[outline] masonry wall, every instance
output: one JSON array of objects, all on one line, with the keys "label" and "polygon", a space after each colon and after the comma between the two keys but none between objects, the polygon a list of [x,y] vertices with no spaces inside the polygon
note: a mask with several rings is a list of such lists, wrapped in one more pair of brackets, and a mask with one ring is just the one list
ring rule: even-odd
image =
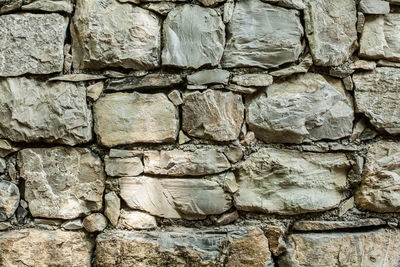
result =
[{"label": "masonry wall", "polygon": [[352,0],[201,0],[197,1],[173,0],[0,0],[0,266],[398,266],[400,261],[400,142],[397,136],[400,131],[400,0]]}]

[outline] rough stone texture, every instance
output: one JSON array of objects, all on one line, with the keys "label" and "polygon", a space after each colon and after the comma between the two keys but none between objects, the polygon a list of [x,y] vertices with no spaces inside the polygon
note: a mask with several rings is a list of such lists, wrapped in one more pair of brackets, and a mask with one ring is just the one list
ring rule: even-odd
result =
[{"label": "rough stone texture", "polygon": [[190,84],[194,84],[199,85],[219,83],[222,84],[227,84],[229,80],[230,74],[230,72],[226,70],[218,69],[214,69],[212,70],[203,70],[187,76],[188,83]]},{"label": "rough stone texture", "polygon": [[130,4],[122,4],[115,1],[78,0],[71,26],[73,63],[75,68],[84,69],[97,69],[107,67],[118,67],[138,69],[152,69],[159,66],[161,39],[161,21],[156,15],[149,11]]},{"label": "rough stone texture", "polygon": [[0,221],[4,221],[11,217],[14,214],[18,207],[20,199],[20,195],[19,188],[14,184],[8,181],[0,181]]},{"label": "rough stone texture", "polygon": [[400,122],[398,118],[400,115],[400,109],[397,102],[400,100],[400,89],[399,85],[400,79],[400,69],[396,68],[380,67],[371,72],[361,72],[353,75],[353,79],[355,86],[355,94],[356,111],[365,114],[370,120],[371,124],[375,126],[379,130],[384,130],[391,134],[395,135],[400,133]]},{"label": "rough stone texture", "polygon": [[210,66],[214,66],[218,65],[222,57],[225,45],[225,27],[220,16],[215,10],[201,7],[196,5],[184,5],[177,7],[170,12],[164,22],[163,29],[163,37],[164,47],[162,53],[162,64],[166,66],[171,66],[183,68],[198,68],[205,65]]},{"label": "rough stone texture", "polygon": [[348,102],[345,96],[332,85],[322,76],[318,74],[308,73],[290,77],[286,80],[274,83],[266,90],[254,97],[246,101],[247,107],[247,121],[250,129],[255,133],[257,137],[266,142],[299,143],[303,142],[307,138],[312,140],[331,139],[339,139],[351,135],[354,116],[354,112],[352,107]]},{"label": "rough stone texture", "polygon": [[83,226],[87,232],[100,232],[104,230],[107,226],[107,218],[103,215],[100,213],[95,213],[85,217],[85,219],[83,221]]},{"label": "rough stone texture", "polygon": [[380,0],[361,0],[359,4],[359,10],[365,14],[388,14],[390,11],[390,6],[389,2]]},{"label": "rough stone texture", "polygon": [[94,154],[88,149],[83,148],[55,147],[53,148],[45,148],[23,149],[18,154],[18,164],[21,178],[25,179],[25,199],[29,204],[29,209],[32,215],[36,217],[52,218],[71,219],[88,214],[92,211],[99,211],[102,207],[102,202],[105,176],[100,158]]},{"label": "rough stone texture", "polygon": [[182,108],[183,112],[182,121],[182,128],[189,136],[197,137],[219,141],[231,141],[238,138],[244,117],[244,108],[241,96],[230,92],[224,92],[216,90],[208,90],[204,92],[196,92],[188,93],[183,95],[183,104]]},{"label": "rough stone texture", "polygon": [[5,139],[0,139],[0,157],[4,157],[10,154],[19,150],[20,149],[12,144],[12,143]]},{"label": "rough stone texture", "polygon": [[31,11],[29,10],[36,11],[57,12],[64,12],[69,14],[72,13],[73,9],[73,4],[72,6],[71,0],[64,0],[66,1],[60,0],[39,0],[22,6],[21,9]]},{"label": "rough stone texture", "polygon": [[118,228],[120,228],[130,230],[139,230],[152,229],[157,227],[157,223],[154,216],[148,214],[140,211],[122,210],[121,211],[120,218],[118,224]]},{"label": "rough stone texture", "polygon": [[166,88],[172,87],[181,84],[183,81],[180,75],[168,74],[151,74],[141,77],[128,77],[116,80],[112,80],[106,87],[106,91],[114,91],[131,90],[135,90],[139,89],[144,90],[150,90]]},{"label": "rough stone texture", "polygon": [[243,67],[252,66],[264,68],[278,67],[280,65],[297,60],[302,50],[301,39],[303,33],[303,29],[297,11],[274,6],[257,0],[244,0],[236,3],[232,18],[227,27],[228,32],[227,43],[224,53],[222,63],[224,67]]},{"label": "rough stone texture", "polygon": [[161,179],[142,176],[140,177],[125,177],[120,179],[120,183],[121,197],[130,208],[142,210],[156,216],[168,218],[186,218],[193,219],[202,218],[206,215],[217,214],[221,214],[231,208],[231,197],[225,193],[218,183],[202,179],[180,179],[176,178],[168,179]]},{"label": "rough stone texture", "polygon": [[232,82],[242,86],[267,87],[273,83],[273,78],[271,75],[267,74],[259,73],[255,73],[257,74],[248,74],[236,75],[232,78]]},{"label": "rough stone texture", "polygon": [[302,231],[330,231],[338,229],[347,229],[365,227],[370,227],[383,226],[387,223],[383,220],[375,218],[371,219],[360,219],[356,221],[296,221],[293,226],[291,230]]},{"label": "rough stone texture", "polygon": [[353,233],[315,233],[293,234],[288,236],[288,252],[279,260],[279,266],[308,266],[312,267],[323,266],[369,266],[373,267],[384,266],[396,266],[400,260],[398,251],[400,248],[400,235],[399,230],[394,230],[382,229],[376,231]]},{"label": "rough stone texture", "polygon": [[59,72],[63,70],[63,53],[64,41],[66,37],[66,32],[68,24],[68,19],[58,14],[41,14],[19,13],[21,14],[0,15],[0,76],[17,76],[28,73],[35,74],[46,74],[55,72]]},{"label": "rough stone texture", "polygon": [[126,158],[120,159],[122,158],[111,158],[107,156],[106,156],[104,160],[106,173],[110,176],[120,176],[118,177],[127,176],[136,176],[142,173],[143,173],[143,165],[141,159],[138,157]]},{"label": "rough stone texture", "polygon": [[145,151],[143,156],[144,164],[144,172],[150,174],[180,176],[197,176],[218,173],[222,172],[230,168],[232,166],[224,154],[213,149],[198,149],[193,152],[174,149],[176,150],[164,151]]},{"label": "rough stone texture", "polygon": [[0,79],[0,138],[7,138],[12,141],[21,142],[35,142],[42,141],[50,143],[58,143],[70,145],[78,144],[90,141],[92,137],[92,119],[91,112],[86,103],[86,93],[84,88],[79,87],[71,83],[57,82],[51,83],[22,77],[20,78],[8,78]]},{"label": "rough stone texture", "polygon": [[286,214],[287,215],[328,210],[338,206],[342,198],[342,192],[345,188],[346,184],[346,173],[350,166],[349,162],[344,154],[338,153],[316,153],[293,151],[284,149],[264,148],[250,155],[240,166],[239,172],[237,177],[239,189],[234,198],[237,209],[248,211],[258,211],[268,213]]},{"label": "rough stone texture", "polygon": [[98,82],[92,85],[87,87],[87,97],[94,101],[96,101],[100,96],[102,92],[104,87],[104,83],[102,82]]},{"label": "rough stone texture", "polygon": [[110,222],[114,227],[118,224],[118,220],[120,215],[120,206],[121,206],[119,198],[115,192],[112,191],[104,195],[105,206],[104,215],[108,218]]},{"label": "rough stone texture", "polygon": [[54,231],[31,229],[24,229],[5,232],[0,232],[0,264],[3,266],[28,266],[32,267],[37,266],[91,266],[91,254],[95,244],[82,232],[67,232],[59,230]]},{"label": "rough stone texture", "polygon": [[152,94],[144,94],[133,92],[135,93],[118,93],[110,94],[99,99],[94,106],[94,129],[101,144],[110,147],[122,144],[139,143],[143,142],[151,143],[174,142],[177,136],[179,123],[177,108],[168,99],[166,95],[162,93]]},{"label": "rough stone texture", "polygon": [[307,1],[307,7],[304,14],[306,34],[314,61],[314,64],[321,66],[337,66],[345,62],[357,48],[357,34],[356,27],[357,19],[356,4],[354,0],[338,0],[334,1],[326,0]]}]

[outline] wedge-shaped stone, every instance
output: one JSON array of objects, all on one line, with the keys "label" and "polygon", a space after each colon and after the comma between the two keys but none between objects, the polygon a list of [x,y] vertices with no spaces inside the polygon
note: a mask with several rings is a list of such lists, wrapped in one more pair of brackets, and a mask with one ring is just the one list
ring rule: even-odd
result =
[{"label": "wedge-shaped stone", "polygon": [[90,239],[82,232],[64,231],[58,230],[54,231],[31,229],[24,229],[5,232],[0,232],[0,262],[2,266],[87,266],[91,266],[91,254],[94,247],[94,242]]},{"label": "wedge-shaped stone", "polygon": [[247,121],[250,129],[255,133],[257,137],[266,142],[283,143],[301,143],[307,138],[313,140],[329,139],[336,140],[351,135],[354,116],[354,112],[345,95],[332,85],[322,76],[318,74],[309,73],[292,76],[286,80],[274,83],[264,91],[246,101],[247,107]]},{"label": "wedge-shaped stone", "polygon": [[63,51],[65,37],[68,24],[68,19],[58,14],[39,14],[21,13],[19,14],[2,15],[0,18],[0,76],[18,76],[26,73],[37,74],[46,74],[55,72],[59,72],[63,70],[63,60],[64,56]]},{"label": "wedge-shaped stone", "polygon": [[14,213],[18,207],[20,199],[20,195],[19,188],[14,184],[8,181],[0,181],[0,221],[4,221],[11,217]]},{"label": "wedge-shaped stone", "polygon": [[227,43],[222,61],[223,67],[245,67],[252,66],[266,68],[277,67],[285,63],[296,61],[302,51],[301,38],[303,34],[303,29],[297,11],[274,6],[257,0],[244,0],[236,3],[232,18],[227,27],[228,33]]},{"label": "wedge-shaped stone", "polygon": [[219,14],[214,10],[210,8],[205,8],[195,5],[183,5],[177,7],[170,12],[164,22],[163,29],[163,34],[164,46],[162,54],[162,64],[164,65],[185,68],[198,68],[205,65],[212,66],[218,65],[222,57],[225,45],[225,26]]},{"label": "wedge-shaped stone", "polygon": [[20,171],[20,175],[25,181],[25,199],[28,203],[31,214],[35,217],[71,219],[97,211],[101,210],[105,179],[105,175],[100,158],[94,154],[88,149],[81,148],[59,147],[47,148],[23,149],[18,154],[18,164]]},{"label": "wedge-shaped stone", "polygon": [[140,143],[151,143],[174,142],[177,136],[179,127],[178,110],[171,101],[169,101],[166,95],[162,93],[152,94],[144,94],[133,92],[135,93],[116,93],[107,95],[97,100],[94,106],[94,129],[101,144],[110,147],[123,144]]},{"label": "wedge-shaped stone", "polygon": [[86,89],[82,87],[77,87],[74,83],[58,82],[43,82],[38,80],[22,78],[8,78],[0,79],[0,138],[7,138],[13,141],[20,142],[38,142],[43,141],[49,143],[58,143],[70,145],[78,144],[90,141],[92,137],[92,117],[91,112],[86,103]]},{"label": "wedge-shaped stone", "polygon": [[143,176],[139,177],[126,177],[120,178],[120,183],[121,197],[130,208],[141,210],[156,216],[168,218],[177,218],[200,219],[206,215],[221,214],[231,208],[231,198],[222,188],[218,183],[202,179],[182,179],[178,178],[170,179],[162,179]]},{"label": "wedge-shaped stone", "polygon": [[198,149],[193,152],[175,149],[170,151],[144,151],[144,173],[177,176],[196,176],[219,173],[225,171],[231,167],[229,161],[224,154],[213,149]]},{"label": "wedge-shaped stone", "polygon": [[346,174],[350,166],[345,154],[337,153],[318,153],[302,152],[282,149],[264,148],[252,154],[241,164],[237,178],[239,189],[234,198],[237,209],[248,211],[256,211],[289,215],[328,210],[338,206],[342,198],[342,192],[345,188],[346,184]]},{"label": "wedge-shaped stone", "polygon": [[138,69],[152,69],[159,66],[161,39],[161,21],[154,13],[128,3],[123,4],[116,1],[78,0],[71,26],[73,60],[75,68],[84,69],[97,69],[107,67],[118,67]]}]

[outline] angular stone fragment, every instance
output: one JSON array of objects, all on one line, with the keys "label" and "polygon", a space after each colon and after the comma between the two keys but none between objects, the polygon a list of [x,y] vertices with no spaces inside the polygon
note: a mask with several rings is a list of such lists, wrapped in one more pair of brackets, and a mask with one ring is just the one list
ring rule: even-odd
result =
[{"label": "angular stone fragment", "polygon": [[113,91],[132,90],[136,90],[138,89],[143,90],[147,90],[169,88],[181,84],[183,81],[180,75],[170,74],[149,74],[144,76],[140,77],[133,76],[111,81],[107,86],[105,91]]},{"label": "angular stone fragment", "polygon": [[230,22],[233,15],[233,11],[234,11],[235,4],[234,0],[227,0],[224,5],[223,10],[223,22],[226,23]]},{"label": "angular stone fragment", "polygon": [[188,93],[183,95],[182,118],[182,128],[187,134],[191,136],[220,141],[232,141],[238,138],[244,117],[244,107],[241,96],[230,92],[224,92],[216,90],[208,90],[204,92],[196,92]]},{"label": "angular stone fragment", "polygon": [[118,228],[130,230],[138,230],[153,229],[157,227],[157,223],[154,216],[148,214],[140,211],[125,210],[121,210],[121,213],[118,224]]},{"label": "angular stone fragment", "polygon": [[118,67],[138,69],[152,69],[159,66],[161,39],[161,21],[156,15],[149,11],[130,4],[122,4],[116,1],[109,1],[105,2],[94,0],[78,0],[71,26],[72,44],[72,51],[74,63],[74,67],[80,69],[98,69],[108,67]]},{"label": "angular stone fragment", "polygon": [[228,33],[227,44],[224,53],[222,63],[224,67],[245,67],[252,66],[266,68],[277,67],[285,63],[292,62],[297,60],[302,50],[301,39],[303,35],[303,29],[297,11],[274,6],[257,0],[244,0],[236,3],[232,18],[227,27]]},{"label": "angular stone fragment", "polygon": [[22,78],[8,78],[0,79],[0,137],[7,138],[12,141],[19,142],[38,142],[42,141],[50,143],[58,143],[70,145],[78,144],[90,141],[92,137],[92,119],[91,112],[86,103],[86,93],[84,88],[78,87],[73,83],[55,82],[56,83],[44,82],[38,80],[21,77]]},{"label": "angular stone fragment", "polygon": [[83,226],[87,232],[100,232],[104,230],[107,226],[107,218],[103,215],[100,213],[95,213],[85,217],[85,219],[83,221]]},{"label": "angular stone fragment", "polygon": [[120,176],[118,177],[127,176],[136,176],[142,173],[143,171],[143,165],[141,159],[137,157],[127,158],[111,158],[107,156],[106,156],[104,160],[106,173],[110,176]]},{"label": "angular stone fragment", "polygon": [[359,4],[359,10],[365,14],[388,14],[390,11],[390,6],[389,2],[380,0],[361,0]]},{"label": "angular stone fragment", "polygon": [[140,177],[125,177],[120,179],[120,189],[122,198],[130,208],[145,211],[153,215],[168,218],[176,218],[201,219],[206,215],[221,214],[231,208],[231,198],[228,194],[224,193],[223,189],[215,182],[202,179],[161,179],[142,176]]},{"label": "angular stone fragment", "polygon": [[39,0],[22,6],[21,9],[31,11],[29,10],[36,11],[57,12],[64,12],[70,14],[71,14],[73,10],[73,6],[70,0]]},{"label": "angular stone fragment", "polygon": [[71,219],[88,214],[93,211],[99,211],[102,207],[102,201],[104,186],[105,176],[100,158],[88,149],[82,148],[60,147],[54,147],[52,148],[46,148],[24,149],[18,153],[18,164],[21,178],[25,179],[25,199],[29,204],[29,210],[34,217]]},{"label": "angular stone fragment", "polygon": [[174,142],[178,133],[179,121],[177,108],[168,99],[166,95],[162,93],[152,94],[144,94],[133,92],[135,93],[116,93],[107,95],[97,100],[94,106],[94,129],[101,144],[110,147],[123,144],[139,143],[143,142],[151,143]]},{"label": "angular stone fragment", "polygon": [[66,230],[78,230],[83,229],[82,219],[81,218],[77,218],[79,219],[69,220],[67,221],[62,224],[61,227]]},{"label": "angular stone fragment", "polygon": [[236,93],[245,94],[255,94],[253,93],[257,92],[257,88],[253,87],[246,87],[234,84],[230,84],[224,88],[226,89]]},{"label": "angular stone fragment", "polygon": [[144,173],[177,176],[197,176],[218,173],[222,172],[230,168],[231,165],[224,154],[213,149],[198,149],[193,152],[174,149],[176,150],[164,151],[144,151]]},{"label": "angular stone fragment", "polygon": [[168,95],[168,97],[175,106],[179,106],[179,105],[183,104],[183,101],[181,93],[177,90],[175,90],[171,91]]},{"label": "angular stone fragment", "polygon": [[224,0],[199,0],[200,4],[201,3],[205,6],[209,7],[213,7],[220,3],[226,1]]},{"label": "angular stone fragment", "polygon": [[278,4],[281,6],[289,8],[292,8],[302,10],[306,8],[304,1],[306,0],[279,0]]},{"label": "angular stone fragment", "polygon": [[265,91],[246,101],[247,107],[247,121],[250,129],[255,133],[257,137],[266,142],[283,143],[301,143],[307,138],[313,140],[330,139],[334,140],[349,136],[352,132],[354,113],[353,109],[342,94],[322,76],[318,74],[308,73],[306,74],[293,76],[285,80],[274,83]]},{"label": "angular stone fragment", "polygon": [[87,97],[94,101],[96,101],[100,96],[102,92],[104,87],[104,83],[102,82],[98,82],[92,85],[87,87]]},{"label": "angular stone fragment", "polygon": [[6,160],[2,158],[0,158],[0,174],[4,173],[7,168]]},{"label": "angular stone fragment", "polygon": [[104,195],[105,205],[104,215],[109,219],[109,220],[114,227],[117,225],[120,214],[120,206],[121,206],[119,198],[115,192],[112,191]]},{"label": "angular stone fragment", "polygon": [[0,139],[0,157],[4,157],[10,154],[19,150],[19,148],[14,146],[13,145],[12,143],[5,139]]},{"label": "angular stone fragment", "polygon": [[229,80],[230,74],[230,72],[226,70],[218,69],[214,69],[212,70],[203,70],[187,76],[188,83],[191,84],[199,85],[214,84],[214,83],[221,84],[227,84]]},{"label": "angular stone fragment", "polygon": [[269,243],[269,247],[272,253],[276,256],[278,256],[282,254],[286,249],[286,245],[284,240],[286,233],[286,228],[282,226],[271,225],[266,227],[265,232],[266,230],[266,235],[268,239]]},{"label": "angular stone fragment", "polygon": [[167,2],[161,2],[159,3],[149,3],[144,5],[143,7],[150,10],[155,12],[161,15],[166,16],[171,10],[175,8],[176,4],[175,3]]},{"label": "angular stone fragment", "polygon": [[354,0],[338,0],[334,1],[326,0],[317,0],[313,1],[307,1],[307,7],[304,14],[306,33],[315,65],[324,66],[337,66],[345,62],[357,48],[357,34],[356,27],[357,19],[356,4]]},{"label": "angular stone fragment", "polygon": [[291,66],[274,71],[269,73],[271,75],[275,77],[284,77],[299,73],[306,73],[312,65],[313,64],[313,60],[311,54],[307,54],[302,58],[301,57],[300,62],[299,64],[295,64]]},{"label": "angular stone fragment", "polygon": [[2,266],[87,266],[91,266],[91,254],[94,247],[94,242],[90,239],[82,232],[63,231],[59,230],[54,231],[31,229],[24,229],[0,233],[0,262]]},{"label": "angular stone fragment", "polygon": [[222,215],[216,220],[215,224],[218,225],[226,225],[231,223],[239,219],[239,215],[237,211],[235,209],[235,211],[228,213],[226,213]]},{"label": "angular stone fragment", "polygon": [[385,225],[387,224],[384,220],[376,218],[372,218],[370,219],[361,219],[354,221],[308,221],[304,220],[295,222],[291,230],[302,231],[331,231],[337,229],[347,229],[365,227],[373,227]]},{"label": "angular stone fragment", "polygon": [[0,221],[4,221],[11,217],[15,212],[18,207],[20,199],[20,195],[19,188],[14,184],[8,181],[0,181]]},{"label": "angular stone fragment", "polygon": [[344,154],[340,153],[318,153],[302,152],[282,149],[264,148],[250,155],[241,165],[237,177],[236,176],[239,187],[239,191],[234,195],[235,205],[238,210],[253,211],[282,214],[288,215],[322,211],[337,207],[342,199],[342,192],[345,188],[346,184],[346,174],[350,166],[349,162]]},{"label": "angular stone fragment", "polygon": [[63,50],[65,37],[68,24],[68,19],[58,14],[42,14],[20,13],[0,16],[0,54],[0,76],[17,76],[28,73],[35,74],[46,74],[55,72],[59,72],[63,70]]},{"label": "angular stone fragment", "polygon": [[109,156],[111,158],[126,158],[137,157],[141,157],[143,153],[142,151],[138,150],[130,150],[114,149],[110,149]]},{"label": "angular stone fragment", "polygon": [[256,74],[245,74],[237,75],[233,76],[232,81],[232,82],[242,86],[266,87],[273,83],[273,77],[268,74],[258,73]]}]

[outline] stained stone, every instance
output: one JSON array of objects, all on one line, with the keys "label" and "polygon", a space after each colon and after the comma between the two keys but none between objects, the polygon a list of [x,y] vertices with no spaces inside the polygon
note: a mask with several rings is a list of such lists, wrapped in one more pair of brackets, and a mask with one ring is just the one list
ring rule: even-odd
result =
[{"label": "stained stone", "polygon": [[153,229],[157,227],[157,223],[154,216],[148,214],[144,212],[139,211],[125,210],[121,210],[121,213],[120,218],[118,224],[118,228],[122,229],[133,230],[138,230]]},{"label": "stained stone", "polygon": [[274,6],[257,0],[244,0],[236,3],[232,18],[227,27],[227,42],[222,62],[223,66],[228,68],[237,67],[247,67],[251,66],[265,68],[277,67],[285,63],[292,62],[297,60],[302,50],[301,39],[303,35],[303,29],[297,11]]},{"label": "stained stone", "polygon": [[104,215],[109,219],[110,222],[114,227],[117,226],[119,217],[120,215],[120,206],[121,206],[119,198],[115,192],[112,191],[104,195],[105,205]]},{"label": "stained stone", "polygon": [[239,219],[239,215],[237,211],[235,209],[235,211],[228,213],[226,213],[222,215],[216,220],[215,224],[218,225],[226,225],[231,223]]},{"label": "stained stone", "polygon": [[112,91],[133,90],[144,90],[161,89],[168,88],[179,85],[179,84],[184,83],[180,75],[172,74],[149,74],[144,76],[138,77],[133,76],[120,79],[116,80],[111,80],[106,87],[106,91]]},{"label": "stained stone", "polygon": [[226,89],[236,93],[245,94],[253,94],[257,92],[257,88],[253,87],[247,87],[234,84],[230,84],[225,87],[225,89]]},{"label": "stained stone", "polygon": [[78,0],[71,26],[73,64],[76,69],[98,69],[108,67],[118,67],[138,69],[152,69],[159,66],[161,39],[161,21],[154,13],[127,3],[123,4],[116,1]]},{"label": "stained stone", "polygon": [[343,198],[342,193],[346,185],[346,174],[350,166],[349,162],[344,154],[340,153],[320,153],[300,152],[296,150],[292,150],[268,148],[264,148],[252,154],[240,165],[237,179],[239,190],[234,196],[235,205],[238,210],[253,211],[258,211],[266,213],[273,213],[289,215],[328,210],[337,207]]},{"label": "stained stone", "polygon": [[348,229],[364,227],[373,227],[386,225],[386,221],[376,218],[372,218],[370,219],[361,219],[354,221],[310,221],[304,220],[296,221],[293,226],[291,230],[302,231],[331,231],[337,229]]},{"label": "stained stone", "polygon": [[11,217],[15,212],[18,207],[20,199],[20,193],[18,187],[14,184],[8,181],[0,181],[0,221],[4,221]]},{"label": "stained stone", "polygon": [[203,70],[187,76],[187,79],[189,84],[202,85],[218,83],[223,84],[227,84],[229,80],[230,74],[230,72],[226,70],[218,69],[215,69],[211,70]]},{"label": "stained stone", "polygon": [[107,226],[107,218],[103,215],[100,213],[95,213],[85,217],[85,219],[83,221],[83,225],[86,231],[87,230],[89,232],[100,232],[104,230]]},{"label": "stained stone", "polygon": [[215,10],[194,5],[186,5],[178,6],[169,13],[163,25],[163,37],[164,47],[162,53],[162,65],[184,68],[199,68],[205,65],[210,66],[215,66],[219,64],[223,54],[225,43],[225,27],[220,16]]},{"label": "stained stone", "polygon": [[21,77],[22,78],[8,78],[0,79],[0,138],[7,138],[12,141],[19,142],[38,142],[43,141],[49,143],[58,143],[70,145],[75,145],[90,141],[92,137],[92,119],[91,112],[86,103],[86,88],[78,87],[73,83],[57,82],[43,82],[38,80]]},{"label": "stained stone", "polygon": [[171,91],[168,95],[169,100],[176,106],[178,106],[184,103],[183,102],[183,101],[181,93],[177,90],[172,90],[174,91]]},{"label": "stained stone", "polygon": [[359,4],[359,10],[365,14],[388,14],[390,11],[390,6],[389,2],[380,0],[361,0]]},{"label": "stained stone", "polygon": [[152,94],[144,94],[133,92],[135,93],[119,93],[109,94],[97,100],[94,106],[94,129],[100,143],[108,147],[124,144],[139,143],[151,143],[174,142],[177,136],[179,124],[178,111],[172,102],[169,101],[166,95],[162,93]]},{"label": "stained stone", "polygon": [[105,175],[100,158],[88,149],[82,148],[60,147],[54,147],[52,148],[45,148],[23,149],[18,154],[18,164],[21,178],[25,180],[25,199],[29,204],[29,210],[34,217],[70,219],[89,214],[93,211],[99,211],[102,207],[102,200],[104,187]]},{"label": "stained stone", "polygon": [[70,14],[71,14],[73,10],[73,6],[70,0],[39,0],[28,4],[21,7],[22,10],[26,10],[30,11],[31,10],[36,11],[57,12],[64,12]]},{"label": "stained stone", "polygon": [[123,158],[111,158],[107,156],[104,159],[106,173],[110,176],[120,176],[118,177],[127,176],[136,176],[142,173],[143,171],[143,165],[141,160],[139,157]]},{"label": "stained stone", "polygon": [[314,65],[325,66],[337,66],[345,62],[357,48],[357,34],[356,27],[357,19],[356,4],[354,0],[338,0],[334,1],[326,0],[317,0],[313,1],[307,1],[304,15],[306,34],[314,61]]}]

